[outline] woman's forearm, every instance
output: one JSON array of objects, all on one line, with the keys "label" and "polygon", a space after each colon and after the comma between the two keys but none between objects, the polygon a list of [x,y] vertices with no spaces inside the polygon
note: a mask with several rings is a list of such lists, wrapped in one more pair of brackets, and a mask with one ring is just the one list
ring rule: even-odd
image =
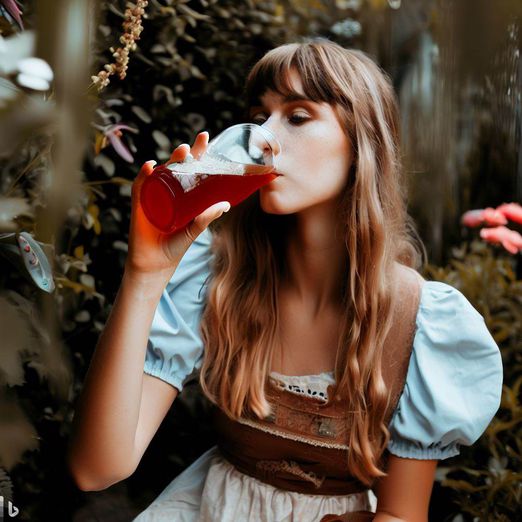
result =
[{"label": "woman's forearm", "polygon": [[101,489],[121,480],[130,473],[142,393],[143,373],[147,342],[154,313],[168,278],[152,274],[147,276],[126,271],[108,320],[96,347],[76,409],[68,454],[68,463],[71,473],[80,487]]}]

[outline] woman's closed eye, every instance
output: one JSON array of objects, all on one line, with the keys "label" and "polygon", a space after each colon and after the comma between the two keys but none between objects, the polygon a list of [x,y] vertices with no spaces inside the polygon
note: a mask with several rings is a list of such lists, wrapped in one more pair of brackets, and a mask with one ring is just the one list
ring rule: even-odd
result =
[{"label": "woman's closed eye", "polygon": [[289,120],[292,124],[296,124],[297,125],[303,123],[308,120],[311,119],[307,117],[302,115],[296,114],[290,116]]},{"label": "woman's closed eye", "polygon": [[[289,122],[293,125],[299,125],[305,122],[310,119],[309,117],[302,114],[296,113],[294,113],[288,117]],[[262,125],[266,120],[266,118],[260,115],[259,115],[252,118],[251,119],[252,123],[259,124],[257,125]]]}]

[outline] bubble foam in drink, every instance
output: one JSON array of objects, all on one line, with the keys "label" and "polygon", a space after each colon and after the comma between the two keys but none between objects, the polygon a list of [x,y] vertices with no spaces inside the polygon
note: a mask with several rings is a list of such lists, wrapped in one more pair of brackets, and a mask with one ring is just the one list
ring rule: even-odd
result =
[{"label": "bubble foam in drink", "polygon": [[233,206],[238,204],[261,187],[272,181],[280,175],[274,171],[274,166],[234,163],[227,161],[222,161],[217,158],[203,157],[200,161],[189,157],[184,162],[157,166],[145,180],[141,189],[141,203],[146,216],[153,225],[164,233],[171,233],[183,228],[194,218],[210,206],[221,201],[227,201]]}]

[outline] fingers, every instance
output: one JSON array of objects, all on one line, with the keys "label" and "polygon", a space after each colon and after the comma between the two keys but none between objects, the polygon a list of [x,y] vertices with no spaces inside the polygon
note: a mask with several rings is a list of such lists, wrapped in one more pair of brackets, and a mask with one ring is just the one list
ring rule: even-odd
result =
[{"label": "fingers", "polygon": [[223,201],[213,205],[200,214],[185,228],[185,232],[191,242],[195,240],[197,236],[207,228],[212,221],[222,216],[222,214],[229,211],[231,206],[229,202]]},{"label": "fingers", "polygon": [[139,172],[134,181],[131,189],[133,198],[135,198],[145,178],[151,174],[157,162],[153,160],[149,160],[143,164]]},{"label": "fingers", "polygon": [[187,156],[190,152],[190,147],[189,145],[184,143],[184,144],[179,145],[172,153],[167,163],[181,162],[184,161]]},{"label": "fingers", "polygon": [[193,145],[192,150],[189,145],[185,143],[178,146],[172,153],[169,159],[168,163],[179,162],[183,162],[189,153],[194,157],[195,157],[197,160],[206,149],[209,141],[209,133],[205,131],[199,133],[196,138]]},{"label": "fingers", "polygon": [[136,176],[134,184],[141,184],[146,177],[150,175],[153,171],[155,167],[156,163],[157,162],[153,160],[149,160],[143,164],[137,176]]},{"label": "fingers", "polygon": [[198,134],[192,148],[191,153],[197,160],[206,149],[209,141],[209,133],[205,131]]},{"label": "fingers", "polygon": [[157,162],[153,160],[149,160],[143,164],[138,175],[138,176],[142,175],[147,176],[151,174]]}]

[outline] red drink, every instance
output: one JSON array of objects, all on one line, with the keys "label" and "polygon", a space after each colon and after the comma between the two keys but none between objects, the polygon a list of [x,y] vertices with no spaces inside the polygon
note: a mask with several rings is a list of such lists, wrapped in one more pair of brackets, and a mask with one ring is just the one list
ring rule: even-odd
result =
[{"label": "red drink", "polygon": [[[151,223],[164,233],[171,233],[184,227],[194,218],[210,206],[221,201],[228,201],[233,206],[244,200],[262,186],[272,181],[279,175],[272,166],[231,164],[219,161],[203,165],[200,160],[186,163],[174,164],[169,167],[163,165],[156,167],[151,175],[144,182],[141,189],[141,202],[144,212]],[[199,169],[206,173],[194,172]]]}]

